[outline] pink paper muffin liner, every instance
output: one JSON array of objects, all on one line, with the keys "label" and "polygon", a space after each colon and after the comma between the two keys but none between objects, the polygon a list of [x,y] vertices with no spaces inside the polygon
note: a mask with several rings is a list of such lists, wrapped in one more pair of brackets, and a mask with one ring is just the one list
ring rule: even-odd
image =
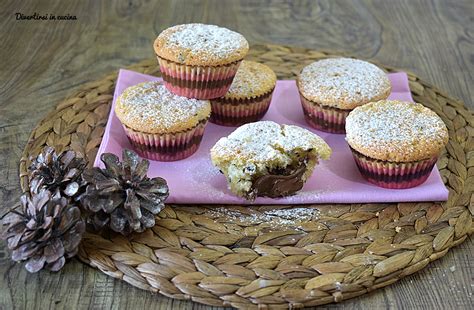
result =
[{"label": "pink paper muffin liner", "polygon": [[170,91],[180,96],[199,99],[211,99],[221,97],[225,95],[230,87],[241,61],[234,62],[228,65],[216,66],[191,66],[176,63],[157,56],[164,82],[165,87]]},{"label": "pink paper muffin liner", "polygon": [[425,182],[431,173],[437,161],[437,157],[414,162],[398,163],[378,160],[370,158],[356,151],[351,148],[352,153],[358,168],[364,178],[371,183],[384,188],[395,189],[403,189],[415,187]]},{"label": "pink paper muffin liner", "polygon": [[323,106],[308,100],[300,93],[300,98],[306,122],[314,128],[323,131],[331,133],[341,134],[345,133],[345,120],[347,116],[351,110],[344,110],[331,107]]},{"label": "pink paper muffin liner", "polygon": [[213,123],[224,126],[239,126],[247,123],[259,121],[265,114],[267,112],[271,102],[273,90],[263,95],[252,98],[240,99],[218,98],[210,101],[212,111],[210,121]]},{"label": "pink paper muffin liner", "polygon": [[133,130],[123,125],[127,136],[135,151],[142,157],[153,160],[160,161],[177,161],[188,157],[195,153],[199,147],[208,120],[206,119],[190,130],[169,134],[149,134]]}]

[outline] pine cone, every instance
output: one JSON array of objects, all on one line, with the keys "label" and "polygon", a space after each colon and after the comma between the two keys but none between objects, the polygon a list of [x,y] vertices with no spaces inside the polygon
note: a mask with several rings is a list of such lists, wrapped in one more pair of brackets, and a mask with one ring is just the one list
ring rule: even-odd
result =
[{"label": "pine cone", "polygon": [[154,215],[158,214],[164,207],[164,202],[168,196],[168,186],[164,179],[158,177],[150,179],[146,176],[149,165],[149,160],[140,159],[137,154],[129,150],[123,150],[123,162],[121,163],[116,155],[109,153],[102,154],[101,159],[106,169],[94,168],[85,171],[83,177],[88,184],[86,190],[81,199],[82,205],[91,213],[90,220],[96,229],[100,229],[107,225],[114,231],[126,235],[132,232],[142,232],[147,228],[153,227],[155,223]]},{"label": "pine cone", "polygon": [[63,267],[66,258],[72,257],[77,253],[79,244],[85,229],[85,225],[78,207],[69,204],[67,199],[59,196],[59,191],[53,196],[50,191],[44,189],[36,193],[30,198],[24,195],[21,198],[21,210],[12,210],[3,221],[4,229],[2,238],[7,240],[8,247],[12,252],[12,259],[17,262],[26,260],[26,269],[30,272],[36,272],[45,267],[52,271],[58,271]]},{"label": "pine cone", "polygon": [[77,197],[85,187],[85,183],[80,176],[88,163],[83,158],[77,157],[75,152],[71,150],[63,152],[58,155],[52,147],[45,147],[42,153],[35,158],[31,158],[32,162],[29,168],[30,172],[30,189],[32,193],[38,193],[43,187],[54,193],[59,189],[62,196]]}]

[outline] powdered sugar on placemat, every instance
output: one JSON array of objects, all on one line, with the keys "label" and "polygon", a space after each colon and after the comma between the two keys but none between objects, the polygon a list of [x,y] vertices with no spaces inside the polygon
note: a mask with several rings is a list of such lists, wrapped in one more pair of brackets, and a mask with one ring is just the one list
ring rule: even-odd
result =
[{"label": "powdered sugar on placemat", "polygon": [[317,208],[299,207],[295,206],[293,207],[287,207],[280,209],[272,207],[273,208],[267,210],[263,209],[259,210],[251,209],[246,210],[247,212],[230,207],[225,207],[211,208],[206,212],[203,215],[210,218],[222,219],[224,218],[226,223],[237,224],[239,225],[246,224],[250,226],[262,225],[270,229],[277,229],[281,227],[295,226],[295,228],[299,228],[310,221],[315,221],[320,219],[320,212]]}]

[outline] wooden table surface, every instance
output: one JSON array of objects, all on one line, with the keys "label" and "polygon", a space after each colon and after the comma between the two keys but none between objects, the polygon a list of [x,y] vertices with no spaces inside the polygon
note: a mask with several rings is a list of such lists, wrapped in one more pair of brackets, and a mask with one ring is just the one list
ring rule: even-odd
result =
[{"label": "wooden table surface", "polygon": [[[461,98],[473,109],[474,89],[474,0],[430,1],[409,0],[403,1],[144,1],[95,1],[34,0],[12,1],[1,0],[0,5],[0,198],[2,211],[17,202],[20,192],[18,173],[19,158],[31,130],[40,119],[74,88],[85,82],[100,78],[106,73],[153,56],[152,41],[161,30],[175,24],[191,22],[213,23],[239,31],[253,44],[266,43],[297,45],[314,49],[340,50],[367,59],[409,70],[455,97]],[[190,302],[174,300],[137,289],[125,283],[111,278],[75,260],[58,273],[41,272],[37,274],[29,274],[19,265],[11,262],[4,242],[0,246],[0,272],[3,276],[0,286],[0,309],[53,309],[58,308],[143,309],[204,309],[208,307]],[[471,259],[474,249],[472,237],[443,257],[423,270],[388,287],[340,304],[326,306],[331,309],[338,307],[347,309],[388,308],[463,309],[474,308],[473,295],[474,277]],[[77,20],[64,21],[16,20],[16,13],[35,14],[75,15]]]}]

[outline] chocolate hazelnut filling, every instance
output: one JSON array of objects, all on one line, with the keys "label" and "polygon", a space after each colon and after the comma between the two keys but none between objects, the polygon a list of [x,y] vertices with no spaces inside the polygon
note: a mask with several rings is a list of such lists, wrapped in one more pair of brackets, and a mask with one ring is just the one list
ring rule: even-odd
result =
[{"label": "chocolate hazelnut filling", "polygon": [[301,189],[304,185],[303,176],[306,170],[307,159],[302,160],[295,168],[290,166],[286,168],[274,170],[269,174],[258,177],[253,182],[252,188],[249,195],[252,199],[258,196],[263,196],[273,198],[284,197],[293,194]]}]

